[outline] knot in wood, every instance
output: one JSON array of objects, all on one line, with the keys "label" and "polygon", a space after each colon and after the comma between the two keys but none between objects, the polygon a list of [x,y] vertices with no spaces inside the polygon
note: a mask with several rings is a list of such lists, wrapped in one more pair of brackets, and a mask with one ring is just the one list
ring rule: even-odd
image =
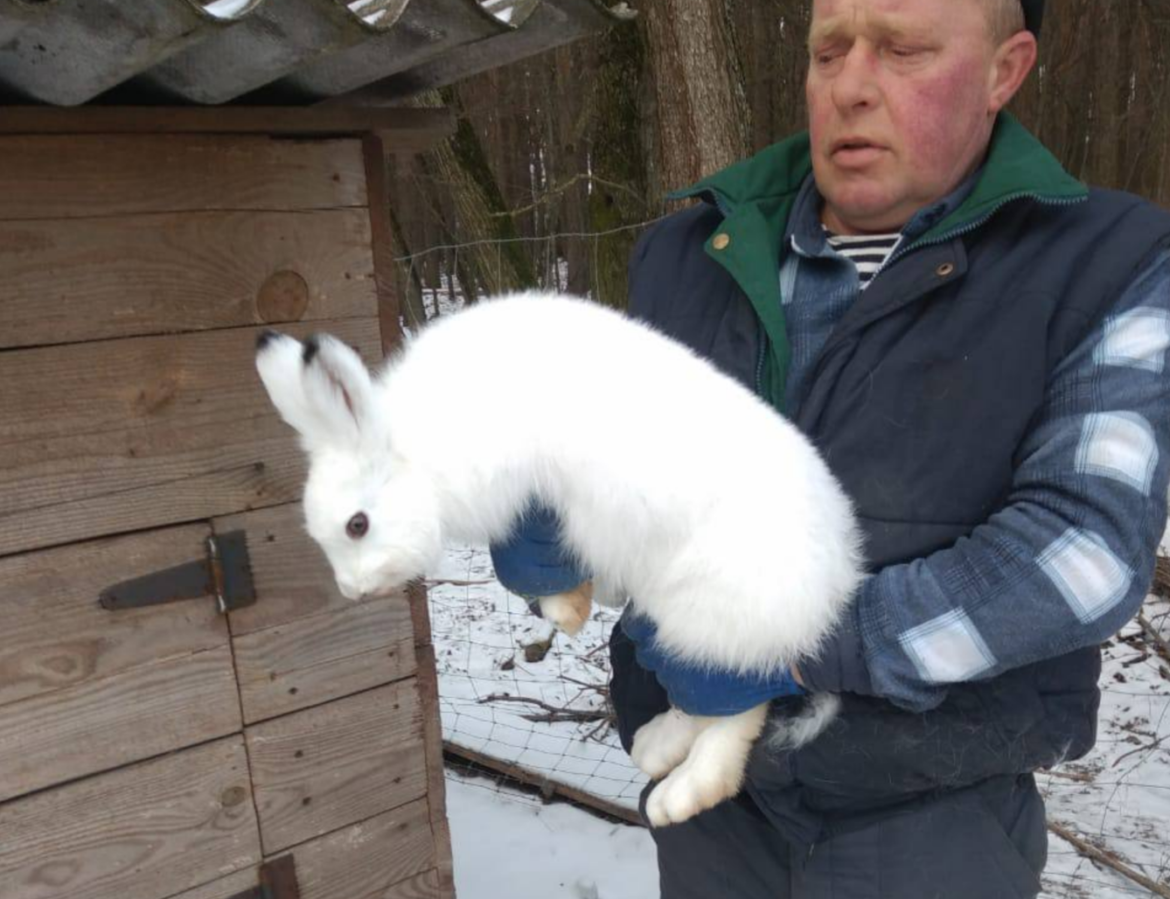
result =
[{"label": "knot in wood", "polygon": [[260,287],[256,300],[256,310],[261,320],[267,323],[298,321],[305,315],[309,302],[309,290],[307,282],[300,274],[290,270],[282,270],[270,275]]}]

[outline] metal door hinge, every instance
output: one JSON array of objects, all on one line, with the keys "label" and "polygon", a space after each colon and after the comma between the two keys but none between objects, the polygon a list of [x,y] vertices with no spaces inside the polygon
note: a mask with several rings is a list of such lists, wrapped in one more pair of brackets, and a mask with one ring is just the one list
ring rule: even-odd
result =
[{"label": "metal door hinge", "polygon": [[289,854],[262,864],[259,872],[260,885],[230,897],[228,899],[300,899],[299,886],[296,876],[294,859],[293,855]]},{"label": "metal door hinge", "polygon": [[214,595],[220,614],[253,604],[256,600],[245,533],[241,530],[208,537],[206,544],[206,558],[118,583],[102,591],[100,595],[100,605],[107,610],[129,609]]}]

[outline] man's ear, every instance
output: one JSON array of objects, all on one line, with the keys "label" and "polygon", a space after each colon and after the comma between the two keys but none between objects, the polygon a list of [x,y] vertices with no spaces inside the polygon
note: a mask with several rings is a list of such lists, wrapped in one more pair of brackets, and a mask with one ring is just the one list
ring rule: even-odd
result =
[{"label": "man's ear", "polygon": [[992,80],[989,107],[989,113],[993,116],[1005,107],[1016,94],[1036,64],[1038,53],[1038,48],[1035,35],[1025,30],[1017,33],[1003,42],[995,52],[990,76]]},{"label": "man's ear", "polygon": [[269,396],[281,417],[301,435],[306,450],[311,451],[330,445],[348,445],[357,442],[370,420],[372,387],[369,372],[355,351],[331,335],[314,335],[302,343],[291,337],[267,330],[258,338],[256,366]]}]

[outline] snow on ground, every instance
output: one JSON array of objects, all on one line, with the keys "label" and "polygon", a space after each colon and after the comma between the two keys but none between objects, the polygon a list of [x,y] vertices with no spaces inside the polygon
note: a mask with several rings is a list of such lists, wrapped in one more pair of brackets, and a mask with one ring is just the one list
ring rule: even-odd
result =
[{"label": "snow on ground", "polygon": [[[1099,735],[1096,749],[1085,758],[1059,767],[1054,774],[1038,778],[1047,801],[1049,820],[1065,824],[1079,836],[1114,853],[1148,877],[1170,884],[1170,664],[1150,651],[1137,624],[1130,624],[1106,647]],[[1098,869],[1060,838],[1050,835],[1050,859],[1045,878],[1046,896],[1104,899],[1149,895],[1148,891],[1114,873]],[[1157,624],[1164,636],[1170,636],[1170,603],[1149,600],[1145,610],[1146,618]]]},{"label": "snow on ground", "polygon": [[563,802],[545,804],[538,798],[494,784],[491,780],[447,771],[447,805],[452,834],[456,891],[460,899],[651,899],[658,894],[658,878],[651,837],[645,828],[612,823]]},{"label": "snow on ground", "polygon": [[[567,708],[588,713],[603,711],[605,701],[596,688],[608,682],[607,634],[617,614],[601,609],[577,639],[557,635],[543,661],[526,662],[523,646],[549,636],[549,627],[494,581],[490,559],[485,549],[461,546],[450,550],[431,590],[431,617],[440,677],[440,702],[445,740],[503,760],[632,809],[645,780],[621,749],[615,733],[597,722],[538,724],[522,717]],[[1156,656],[1135,622],[1106,646],[1098,746],[1089,756],[1038,778],[1048,801],[1050,819],[1114,854],[1146,876],[1170,884],[1170,664]],[[450,806],[458,888],[461,899],[538,896],[577,899],[644,899],[658,894],[653,844],[644,830],[614,825],[564,803],[542,806],[536,798],[452,776]],[[1151,894],[1115,872],[1084,859],[1067,842],[1051,834],[1049,865],[1044,877],[1046,899],[1127,899]],[[1144,616],[1170,638],[1170,603],[1150,599]]]}]

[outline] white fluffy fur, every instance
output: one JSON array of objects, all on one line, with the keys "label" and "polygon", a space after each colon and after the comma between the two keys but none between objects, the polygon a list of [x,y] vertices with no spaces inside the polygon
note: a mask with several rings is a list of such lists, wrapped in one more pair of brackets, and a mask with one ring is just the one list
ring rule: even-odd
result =
[{"label": "white fluffy fur", "polygon": [[[559,512],[567,545],[594,575],[597,596],[627,597],[656,622],[662,645],[682,659],[746,672],[778,670],[812,653],[837,621],[860,578],[859,540],[849,501],[809,442],[756,396],[678,343],[598,305],[570,298],[528,293],[482,303],[432,324],[372,380],[348,346],[324,337],[310,365],[303,364],[300,342],[276,335],[257,353],[258,370],[281,416],[298,430],[311,459],[304,505],[309,532],[326,552],[341,590],[350,598],[379,594],[435,567],[444,541],[493,542],[503,540],[532,497],[540,498]],[[763,717],[752,712],[736,728],[731,719],[702,719],[678,775],[700,744],[712,744],[711,758],[733,758],[760,733]],[[663,822],[703,801],[710,770],[688,774],[686,791],[660,784]],[[369,533],[359,541],[346,537],[345,524],[359,510],[369,515]]]}]

